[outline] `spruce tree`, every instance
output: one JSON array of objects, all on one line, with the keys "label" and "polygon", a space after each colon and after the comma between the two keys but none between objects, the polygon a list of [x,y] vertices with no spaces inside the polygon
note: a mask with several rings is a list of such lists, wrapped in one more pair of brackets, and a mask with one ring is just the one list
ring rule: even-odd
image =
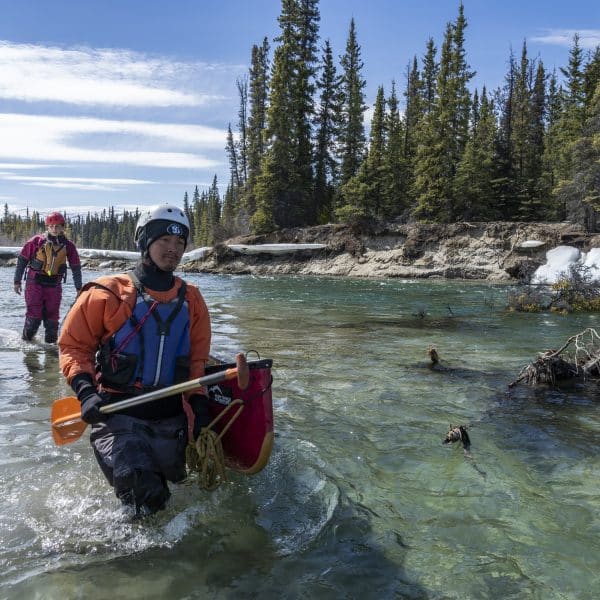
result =
[{"label": "spruce tree", "polygon": [[416,55],[413,59],[411,68],[407,69],[407,82],[406,89],[404,93],[405,99],[404,132],[404,159],[408,167],[406,170],[406,190],[412,190],[414,183],[414,166],[416,158],[420,125],[426,112],[429,112],[426,108],[428,101],[425,97],[426,94],[432,93],[436,86],[429,81],[429,89],[425,92],[425,83],[421,78],[418,67]]},{"label": "spruce tree", "polygon": [[513,152],[514,148],[513,138],[515,91],[517,69],[513,52],[511,48],[508,64],[508,72],[505,76],[505,82],[503,88],[497,91],[496,102],[499,113],[499,124],[496,139],[497,176],[494,182],[494,195],[497,200],[497,207],[499,214],[503,215],[505,220],[513,220],[518,210],[518,204],[516,199]]},{"label": "spruce tree", "polygon": [[542,169],[539,182],[540,196],[545,199],[545,212],[549,221],[560,221],[565,219],[564,207],[557,199],[555,192],[558,181],[557,173],[559,161],[558,155],[559,151],[558,147],[559,141],[558,123],[561,109],[560,93],[555,72],[550,75],[547,87],[545,121],[545,131],[543,140]]},{"label": "spruce tree", "polygon": [[275,52],[267,127],[266,132],[268,147],[261,163],[261,171],[255,187],[257,209],[251,220],[251,225],[256,232],[269,231],[276,227],[291,227],[306,225],[310,216],[314,214],[313,197],[311,127],[314,111],[312,98],[316,65],[316,48],[319,16],[316,0],[282,0],[282,9],[279,19],[281,34],[277,39],[280,43]]},{"label": "spruce tree", "polygon": [[417,150],[415,169],[415,179],[416,205],[413,213],[417,219],[427,222],[451,222],[454,217],[453,198],[453,178],[455,173],[453,128],[451,123],[455,117],[452,111],[452,64],[453,26],[448,23],[442,47],[437,83],[437,94],[432,111],[424,116],[419,128],[419,144]]},{"label": "spruce tree", "polygon": [[338,164],[336,160],[336,144],[339,136],[341,103],[340,102],[340,79],[337,74],[330,42],[326,40],[323,50],[321,74],[317,84],[319,92],[319,101],[315,119],[316,136],[315,145],[315,165],[314,206],[316,213],[316,223],[326,223],[332,220],[334,211],[333,196],[338,177]]},{"label": "spruce tree", "polygon": [[436,85],[437,94],[432,111],[424,116],[421,130],[422,136],[417,153],[415,188],[417,195],[417,205],[414,212],[418,219],[451,222],[457,218],[454,196],[454,177],[468,138],[471,99],[467,84],[474,75],[467,62],[464,45],[467,23],[464,13],[464,8],[461,3],[456,21],[448,24],[443,42]]},{"label": "spruce tree", "polygon": [[408,190],[413,181],[409,176],[408,162],[404,145],[405,137],[405,127],[400,115],[398,98],[396,92],[395,82],[392,82],[392,88],[387,103],[388,109],[386,117],[387,144],[385,149],[384,190],[383,214],[387,218],[392,218],[403,214],[409,205]]},{"label": "spruce tree", "polygon": [[242,185],[247,181],[248,145],[247,118],[248,104],[248,84],[247,77],[243,77],[236,80],[236,84],[238,91],[239,100],[238,123],[239,139],[236,146],[238,158],[238,182]]},{"label": "spruce tree", "polygon": [[560,68],[565,80],[566,89],[562,95],[562,108],[557,125],[557,136],[559,144],[559,151],[557,168],[559,181],[569,180],[572,176],[576,166],[573,162],[573,145],[581,138],[585,115],[585,85],[583,69],[583,60],[582,51],[579,45],[579,37],[576,33],[573,39],[573,44],[569,53],[569,62],[567,68]]},{"label": "spruce tree", "polygon": [[353,177],[342,187],[341,191],[344,202],[338,209],[338,215],[345,221],[355,221],[365,218],[379,218],[383,216],[383,210],[385,186],[385,148],[386,144],[385,119],[385,99],[383,87],[379,86],[377,93],[371,125],[369,147],[367,155],[357,174]]},{"label": "spruce tree", "polygon": [[591,106],[594,98],[595,89],[600,81],[600,45],[595,48],[595,50],[590,53],[589,59],[584,68],[584,100],[586,109]]},{"label": "spruce tree", "polygon": [[364,158],[365,144],[365,135],[363,119],[366,108],[364,100],[364,90],[366,83],[362,76],[363,63],[361,59],[361,49],[358,43],[354,19],[351,19],[345,52],[341,58],[343,102],[342,113],[342,127],[340,137],[341,170],[340,181],[342,185],[348,182],[357,173]]},{"label": "spruce tree", "polygon": [[241,217],[242,223],[242,231],[249,218],[255,212],[256,206],[254,194],[254,187],[260,171],[260,165],[265,153],[265,137],[266,119],[270,77],[269,72],[270,65],[269,60],[269,44],[267,38],[264,38],[261,46],[254,45],[252,49],[249,76],[249,109],[247,135],[248,156],[247,161],[247,179],[243,196],[243,203],[246,213]]},{"label": "spruce tree", "polygon": [[596,87],[593,98],[585,112],[585,120],[582,135],[572,146],[574,171],[571,179],[559,185],[558,194],[560,199],[565,203],[568,217],[573,222],[581,224],[590,232],[598,231],[600,223],[599,215],[600,211],[600,82]]},{"label": "spruce tree", "polygon": [[439,68],[436,57],[437,51],[433,38],[429,38],[426,48],[426,52],[423,58],[422,74],[421,79],[422,83],[419,86],[422,96],[423,102],[423,111],[428,114],[433,109],[435,100],[437,93],[437,85],[436,85]]},{"label": "spruce tree", "polygon": [[486,88],[484,86],[481,96],[481,100],[473,100],[472,115],[472,132],[458,167],[454,182],[456,202],[456,216],[458,220],[472,220],[479,221],[492,220],[502,216],[496,213],[493,181],[496,175],[495,154],[496,120],[492,101],[488,99]]}]

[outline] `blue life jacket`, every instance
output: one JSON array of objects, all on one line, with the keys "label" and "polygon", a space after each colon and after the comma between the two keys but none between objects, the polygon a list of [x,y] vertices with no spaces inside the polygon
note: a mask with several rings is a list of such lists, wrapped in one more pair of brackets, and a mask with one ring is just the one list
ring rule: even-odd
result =
[{"label": "blue life jacket", "polygon": [[111,337],[100,349],[96,357],[97,368],[100,374],[100,380],[103,385],[124,393],[139,393],[172,385],[188,379],[189,371],[190,339],[189,331],[190,325],[188,304],[185,299],[186,285],[184,281],[176,298],[169,303],[160,303],[149,296],[134,275],[130,273],[137,291],[136,303],[131,317]]}]

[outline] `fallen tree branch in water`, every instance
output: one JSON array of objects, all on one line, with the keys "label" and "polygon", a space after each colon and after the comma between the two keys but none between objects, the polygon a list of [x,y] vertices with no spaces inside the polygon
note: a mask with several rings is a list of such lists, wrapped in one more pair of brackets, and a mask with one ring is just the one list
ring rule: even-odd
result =
[{"label": "fallen tree branch in water", "polygon": [[569,338],[559,350],[549,350],[540,354],[535,361],[525,366],[520,372],[516,380],[509,384],[509,388],[523,382],[529,385],[549,384],[554,386],[557,381],[578,377],[583,378],[600,376],[600,335],[592,328],[588,328]]}]

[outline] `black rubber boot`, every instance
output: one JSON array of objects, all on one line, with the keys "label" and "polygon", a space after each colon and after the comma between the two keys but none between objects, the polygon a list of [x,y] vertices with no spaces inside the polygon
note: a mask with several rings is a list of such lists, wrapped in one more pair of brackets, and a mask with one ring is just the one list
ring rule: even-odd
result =
[{"label": "black rubber boot", "polygon": [[170,492],[164,479],[160,474],[140,469],[136,469],[127,476],[115,481],[115,491],[117,496],[124,505],[134,507],[137,519],[148,516],[165,508],[166,503],[170,496]]},{"label": "black rubber boot", "polygon": [[58,321],[50,320],[44,320],[45,334],[45,342],[51,344],[56,343],[58,335],[58,328],[59,324]]},{"label": "black rubber boot", "polygon": [[36,334],[39,328],[41,323],[41,319],[36,319],[31,317],[27,317],[25,321],[22,337],[25,341],[31,341]]}]

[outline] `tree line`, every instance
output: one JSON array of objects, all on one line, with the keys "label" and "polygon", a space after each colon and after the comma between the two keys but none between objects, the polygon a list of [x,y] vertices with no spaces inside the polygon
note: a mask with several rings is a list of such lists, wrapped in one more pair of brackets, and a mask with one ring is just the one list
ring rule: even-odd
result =
[{"label": "tree line", "polygon": [[566,67],[560,68],[563,84],[555,71],[547,72],[540,57],[531,58],[525,41],[518,57],[511,52],[503,85],[497,90],[469,90],[474,75],[465,52],[466,17],[461,3],[455,21],[447,24],[439,50],[433,38],[428,39],[421,59],[415,55],[406,68],[404,89],[378,87],[368,137],[364,126],[365,106],[363,66],[355,21],[351,19],[344,53],[336,65],[329,40],[318,50],[318,0],[283,0],[279,18],[280,34],[271,60],[267,39],[252,48],[250,73],[238,83],[240,104],[236,136],[229,130],[227,146],[231,172],[224,203],[233,207],[227,214],[238,215],[232,227],[262,233],[275,229],[338,221],[359,223],[373,219],[448,223],[473,220],[557,221],[567,219],[583,224],[588,230],[596,230],[596,212],[600,207],[600,46],[585,55],[575,34]]},{"label": "tree line", "polygon": [[[267,37],[251,48],[249,73],[235,81],[240,103],[234,128],[229,124],[225,147],[229,164],[229,177],[224,195],[220,196],[216,175],[210,189],[184,193],[183,204],[191,226],[191,241],[194,246],[207,246],[237,234],[264,233],[283,228],[338,222],[360,225],[371,221],[439,222],[511,220],[518,221],[574,221],[595,232],[600,204],[600,47],[585,53],[574,35],[567,65],[558,72],[546,70],[540,57],[529,57],[526,41],[517,56],[511,50],[503,85],[494,90],[469,88],[475,74],[466,56],[465,39],[468,23],[461,3],[455,21],[447,23],[439,49],[432,37],[427,40],[422,54],[408,61],[401,91],[393,80],[389,89],[378,86],[369,129],[365,128],[365,80],[356,24],[351,18],[345,47],[337,62],[328,39],[319,46],[319,0],[282,0],[278,21],[280,29],[273,51]],[[133,249],[133,233],[138,212],[118,215],[111,208],[97,215],[68,219],[69,233],[81,247]],[[6,206],[0,233],[12,240],[44,227],[36,212],[23,218],[9,214]]]}]

